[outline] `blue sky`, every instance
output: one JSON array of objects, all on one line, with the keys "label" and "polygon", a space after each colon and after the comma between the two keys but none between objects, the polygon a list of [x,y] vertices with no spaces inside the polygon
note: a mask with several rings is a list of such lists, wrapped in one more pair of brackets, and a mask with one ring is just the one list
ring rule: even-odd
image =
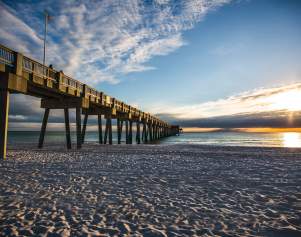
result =
[{"label": "blue sky", "polygon": [[[47,9],[53,17],[49,25],[48,55],[47,62],[54,64],[57,69],[64,69],[64,72],[130,104],[136,105],[144,110],[159,114],[165,118],[179,122],[193,119],[193,123],[196,127],[195,119],[242,115],[251,116],[258,113],[267,112],[276,114],[293,109],[286,104],[281,104],[278,100],[285,97],[278,96],[269,101],[269,96],[279,93],[294,95],[300,93],[301,63],[301,1],[261,0],[212,0],[170,1],[166,0],[148,1],[71,1],[1,1],[0,6],[0,42],[39,60],[42,58],[43,9]],[[21,117],[23,122],[32,120],[29,115],[22,115],[18,109],[13,109],[11,119],[14,123],[18,121]],[[13,98],[12,103],[17,104],[24,99]],[[263,100],[258,100],[257,94],[262,94]],[[39,103],[30,97],[31,103]],[[294,112],[299,111],[299,107],[294,107]],[[33,114],[40,114],[40,111],[32,111]],[[295,103],[301,103],[298,96]]]}]

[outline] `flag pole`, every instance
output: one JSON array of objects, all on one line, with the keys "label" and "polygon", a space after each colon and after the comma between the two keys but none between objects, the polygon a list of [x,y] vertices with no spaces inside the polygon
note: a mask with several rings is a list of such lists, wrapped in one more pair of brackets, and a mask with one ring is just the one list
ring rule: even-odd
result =
[{"label": "flag pole", "polygon": [[45,66],[46,54],[46,45],[47,29],[48,19],[49,15],[47,11],[45,9],[44,14],[45,18],[44,22],[45,21],[44,36],[44,46],[43,61],[43,66]]}]

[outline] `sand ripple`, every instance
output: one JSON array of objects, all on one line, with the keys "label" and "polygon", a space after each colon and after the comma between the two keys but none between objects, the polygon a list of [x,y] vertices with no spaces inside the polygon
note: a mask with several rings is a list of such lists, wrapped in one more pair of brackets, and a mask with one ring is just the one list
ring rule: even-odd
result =
[{"label": "sand ripple", "polygon": [[80,151],[74,150],[67,152],[63,149],[53,146],[40,150],[31,150],[28,144],[8,152],[8,161],[0,163],[0,236],[145,236],[149,237],[158,236],[280,236],[301,236],[301,150],[296,150],[269,148],[263,149],[257,148],[211,147],[193,145],[167,146],[160,145],[120,146],[102,146],[90,144]]}]

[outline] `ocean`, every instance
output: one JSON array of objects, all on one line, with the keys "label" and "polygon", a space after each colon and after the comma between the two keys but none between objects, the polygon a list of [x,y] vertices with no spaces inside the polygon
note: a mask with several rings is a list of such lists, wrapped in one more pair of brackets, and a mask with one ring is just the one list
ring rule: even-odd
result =
[{"label": "ocean", "polygon": [[[301,133],[290,132],[278,133],[256,133],[234,132],[213,132],[191,133],[186,132],[179,135],[166,138],[153,142],[157,144],[200,144],[207,145],[230,146],[242,146],[265,147],[301,147]],[[8,144],[23,143],[29,143],[38,142],[39,136],[39,132],[35,131],[10,131],[8,134]],[[65,143],[65,132],[58,132],[50,131],[46,133],[45,140],[45,144],[53,142],[60,142]],[[86,137],[85,141],[90,142],[98,142],[98,132],[86,132]],[[113,132],[113,143],[117,144],[117,134]],[[75,131],[71,133],[73,143],[76,141],[76,136]],[[125,138],[123,135],[122,139],[122,143],[125,143]],[[135,139],[135,132],[133,135],[133,143]]]}]

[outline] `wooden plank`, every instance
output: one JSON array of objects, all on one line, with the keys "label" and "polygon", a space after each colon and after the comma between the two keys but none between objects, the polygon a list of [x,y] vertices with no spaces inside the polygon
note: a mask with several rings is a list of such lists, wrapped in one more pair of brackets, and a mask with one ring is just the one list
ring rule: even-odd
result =
[{"label": "wooden plank", "polygon": [[43,146],[45,134],[46,129],[48,120],[49,114],[50,109],[48,108],[46,108],[44,114],[43,120],[40,133],[38,148],[42,148]]},{"label": "wooden plank", "polygon": [[7,139],[8,120],[9,104],[9,91],[5,90],[0,90],[0,135],[1,133],[0,140],[0,159],[6,159]]},{"label": "wooden plank", "polygon": [[69,117],[69,113],[68,108],[65,108],[64,111],[65,122],[66,138],[67,149],[71,149],[71,141],[70,128]]},{"label": "wooden plank", "polygon": [[71,98],[62,97],[59,99],[49,99],[49,98],[41,100],[41,108],[59,109],[70,108],[75,108],[79,107],[82,108],[86,108],[87,104],[85,98],[77,98],[79,97]]},{"label": "wooden plank", "polygon": [[27,82],[28,82],[25,78],[9,73],[8,84],[8,89],[12,92],[22,93],[26,94],[27,92]]}]

